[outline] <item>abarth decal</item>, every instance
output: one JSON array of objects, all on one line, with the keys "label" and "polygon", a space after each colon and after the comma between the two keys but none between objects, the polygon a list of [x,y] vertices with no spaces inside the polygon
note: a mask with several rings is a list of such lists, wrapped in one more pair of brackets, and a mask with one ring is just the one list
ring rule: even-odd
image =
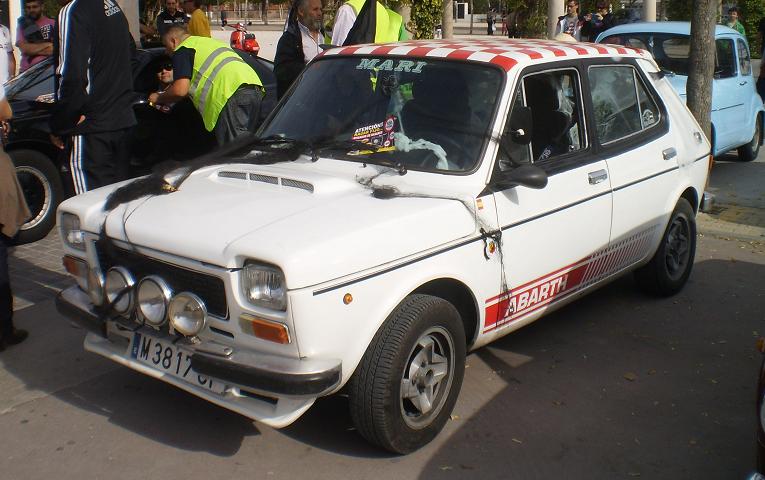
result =
[{"label": "abarth decal", "polygon": [[612,244],[607,247],[580,261],[515,288],[510,291],[486,300],[484,334],[529,315],[542,307],[561,300],[569,295],[582,290],[607,278],[644,258],[648,254],[659,225],[652,226]]}]

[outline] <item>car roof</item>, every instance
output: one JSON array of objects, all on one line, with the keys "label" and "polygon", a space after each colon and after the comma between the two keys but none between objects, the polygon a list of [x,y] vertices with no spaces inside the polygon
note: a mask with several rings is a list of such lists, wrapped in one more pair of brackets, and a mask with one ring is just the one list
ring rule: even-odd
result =
[{"label": "car roof", "polygon": [[[664,33],[690,35],[690,22],[670,21],[661,21],[659,22],[638,22],[619,25],[611,28],[602,33],[598,36],[597,41],[610,35],[629,33]],[[724,25],[715,25],[715,36],[728,35],[742,36],[737,31]]]},{"label": "car roof", "polygon": [[651,58],[647,51],[630,47],[589,43],[569,42],[535,39],[519,39],[497,38],[499,39],[464,40],[460,39],[442,40],[413,40],[393,43],[377,44],[366,44],[333,48],[323,52],[321,56],[382,56],[451,59],[498,65],[506,71],[535,63],[539,60],[552,59],[591,57],[618,57]]}]

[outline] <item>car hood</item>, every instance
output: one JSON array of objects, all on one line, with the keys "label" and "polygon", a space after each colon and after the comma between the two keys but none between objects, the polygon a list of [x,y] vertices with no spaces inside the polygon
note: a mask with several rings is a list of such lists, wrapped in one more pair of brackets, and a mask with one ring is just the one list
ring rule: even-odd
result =
[{"label": "car hood", "polygon": [[[410,182],[436,175],[413,171],[402,177],[391,169],[348,162],[325,162],[335,164],[323,170],[309,161],[265,166],[238,164],[203,168],[191,175],[175,193],[136,200],[116,208],[106,218],[106,232],[110,237],[171,254],[229,268],[241,267],[247,258],[282,267],[290,289],[309,286],[382,265],[434,248],[473,234],[477,229],[472,207],[477,192],[447,193]],[[103,218],[102,202],[87,201],[89,214],[84,222],[86,229],[97,232]],[[380,199],[366,183],[374,176],[373,184],[391,186],[407,196]],[[85,202],[77,197],[69,201]],[[110,192],[102,192],[102,199]]]}]

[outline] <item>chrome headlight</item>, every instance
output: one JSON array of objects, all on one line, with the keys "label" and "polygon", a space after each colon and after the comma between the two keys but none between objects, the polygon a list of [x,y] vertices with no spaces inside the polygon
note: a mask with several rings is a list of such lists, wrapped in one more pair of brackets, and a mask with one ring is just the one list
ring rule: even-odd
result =
[{"label": "chrome headlight", "polygon": [[97,306],[101,306],[104,301],[104,279],[102,274],[98,269],[91,268],[88,273],[87,282],[87,288],[88,294],[92,303]]},{"label": "chrome headlight", "polygon": [[73,214],[64,212],[61,216],[61,235],[64,241],[69,247],[83,251],[85,251],[85,234],[80,228],[80,220],[78,216]]},{"label": "chrome headlight", "polygon": [[165,323],[167,316],[167,308],[173,291],[167,285],[161,278],[154,276],[148,276],[141,280],[138,286],[137,293],[138,311],[145,322],[154,327],[160,327]]},{"label": "chrome headlight", "polygon": [[169,304],[168,313],[171,329],[186,336],[195,336],[204,328],[207,318],[207,310],[202,300],[194,294],[186,292],[182,292],[174,297]]},{"label": "chrome headlight", "polygon": [[134,294],[132,288],[135,282],[129,271],[122,267],[113,267],[107,271],[104,287],[107,302],[111,304],[121,293],[121,296],[117,302],[113,304],[113,308],[117,313],[124,314],[128,313],[133,307]]},{"label": "chrome headlight", "polygon": [[244,295],[249,301],[255,305],[276,310],[285,311],[287,306],[286,285],[283,273],[278,268],[254,263],[246,263],[242,271],[242,287]]}]

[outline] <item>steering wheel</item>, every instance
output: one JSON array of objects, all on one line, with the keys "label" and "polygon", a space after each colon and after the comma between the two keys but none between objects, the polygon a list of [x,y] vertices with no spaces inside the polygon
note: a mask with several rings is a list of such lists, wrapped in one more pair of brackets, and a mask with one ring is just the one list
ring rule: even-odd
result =
[{"label": "steering wheel", "polygon": [[[464,165],[470,155],[464,145],[460,143],[458,139],[453,136],[449,136],[448,132],[438,131],[432,131],[421,137],[423,139],[437,145],[441,146],[446,152],[449,163],[455,165]],[[428,149],[426,154],[420,164],[422,168],[435,169],[438,163],[439,157],[433,151]]]}]

